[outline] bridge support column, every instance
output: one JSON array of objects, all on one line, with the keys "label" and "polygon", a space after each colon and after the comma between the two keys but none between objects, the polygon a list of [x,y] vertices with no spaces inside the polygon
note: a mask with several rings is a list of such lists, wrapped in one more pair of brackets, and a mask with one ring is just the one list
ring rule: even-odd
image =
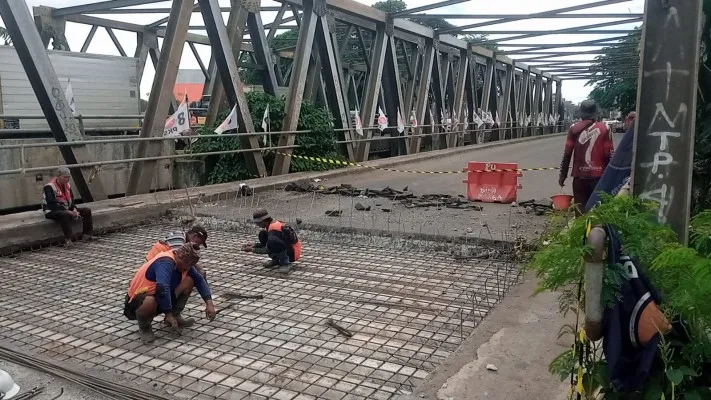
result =
[{"label": "bridge support column", "polygon": [[[73,116],[67,99],[47,53],[46,48],[29,12],[24,0],[2,0],[0,4],[0,15],[6,26],[15,48],[52,133],[57,142],[81,142],[83,139],[77,122]],[[96,168],[71,168],[72,177],[82,200],[89,202],[107,198],[101,179],[97,176],[98,172]],[[67,165],[87,163],[92,161],[87,148],[83,146],[59,146],[64,161]]]},{"label": "bridge support column", "polygon": [[[233,47],[241,48],[241,34],[239,40],[232,41],[223,20],[218,0],[199,0],[200,8],[211,45],[217,68],[227,101],[230,107],[236,106],[239,127],[237,131],[251,133],[255,132],[253,122],[243,90]],[[259,151],[260,147],[257,136],[242,136],[240,141],[244,149],[251,149],[256,150],[244,154],[248,169],[253,174],[259,176],[266,176],[266,169],[262,155]],[[251,2],[240,6],[239,19],[246,17],[248,13],[257,13],[260,7],[259,2]],[[236,25],[235,28],[241,31],[245,25]]]},{"label": "bridge support column", "polygon": [[632,174],[633,193],[644,199],[659,202],[658,221],[669,224],[683,243],[688,240],[695,129],[695,123],[702,20],[702,0],[646,1],[643,26],[641,60],[637,100],[637,118],[635,122],[634,159]]},{"label": "bridge support column", "polygon": [[[192,13],[193,5],[193,0],[175,0],[172,4],[171,12],[169,17],[162,51],[158,57],[155,76],[145,115],[144,122],[140,134],[140,138],[159,137],[163,136],[169,105],[174,99],[173,89],[175,85],[179,65],[188,31],[188,27]],[[158,161],[140,161],[133,163],[126,191],[127,196],[146,193],[150,192],[157,162]],[[140,141],[137,148],[137,157],[142,158],[159,156],[163,147],[160,141]],[[150,49],[151,56],[155,60],[157,50]],[[185,118],[190,118],[186,114]]]}]

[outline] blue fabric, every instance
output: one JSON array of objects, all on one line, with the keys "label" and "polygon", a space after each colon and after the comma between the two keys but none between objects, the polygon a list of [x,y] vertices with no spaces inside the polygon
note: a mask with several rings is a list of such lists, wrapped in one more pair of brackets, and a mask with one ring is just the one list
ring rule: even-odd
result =
[{"label": "blue fabric", "polygon": [[650,297],[645,304],[653,301],[661,305],[661,296],[646,275],[640,263],[636,260],[626,256],[622,251],[622,246],[617,233],[611,226],[605,226],[609,238],[608,257],[608,265],[620,264],[627,271],[629,279],[621,285],[618,302],[612,308],[606,307],[603,318],[603,351],[608,364],[608,369],[610,381],[617,390],[624,393],[634,392],[642,388],[646,381],[658,351],[658,346],[660,339],[659,334],[643,346],[636,346],[632,340],[632,336],[636,337],[638,321],[632,321],[636,304],[644,296],[649,293]]},{"label": "blue fabric", "polygon": [[[175,261],[168,257],[163,257],[154,261],[148,268],[146,272],[146,279],[156,282],[156,291],[155,295],[160,311],[166,313],[172,311],[172,299],[174,291],[180,284],[182,280],[182,275],[176,266]],[[195,267],[191,267],[187,274],[194,280],[195,285],[203,300],[211,300],[211,292],[206,282],[196,269]]]},{"label": "blue fabric", "polygon": [[613,196],[617,194],[625,183],[626,179],[630,177],[633,154],[634,128],[633,124],[625,134],[617,147],[609,164],[606,168],[592,195],[585,206],[585,213],[600,203],[600,197],[599,193],[602,192]]}]

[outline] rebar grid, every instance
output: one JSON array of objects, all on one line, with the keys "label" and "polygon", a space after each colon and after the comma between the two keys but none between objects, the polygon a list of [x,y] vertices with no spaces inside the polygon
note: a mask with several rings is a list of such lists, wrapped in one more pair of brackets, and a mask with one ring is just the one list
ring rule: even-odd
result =
[{"label": "rebar grid", "polygon": [[[215,322],[202,322],[179,337],[159,327],[156,345],[144,346],[137,340],[135,323],[124,320],[121,311],[127,283],[152,243],[176,227],[176,223],[155,223],[108,236],[97,242],[66,250],[56,248],[20,253],[5,259],[6,271],[0,311],[0,337],[32,352],[43,353],[58,361],[78,362],[86,367],[119,372],[134,381],[147,384],[180,398],[347,398],[387,399],[397,394],[408,393],[456,349],[519,276],[514,262],[466,258],[452,259],[451,255],[433,250],[418,252],[367,243],[325,241],[325,232],[300,231],[304,240],[304,256],[289,276],[262,269],[260,256],[238,252],[240,243],[254,240],[255,227],[213,218],[195,221],[210,226],[210,242],[201,262],[207,270],[218,308],[227,304],[219,293],[264,294],[264,300],[236,300],[237,306],[220,314]],[[356,334],[346,339],[324,324],[329,317]],[[199,300],[193,299],[185,312],[196,317],[203,311]]]}]

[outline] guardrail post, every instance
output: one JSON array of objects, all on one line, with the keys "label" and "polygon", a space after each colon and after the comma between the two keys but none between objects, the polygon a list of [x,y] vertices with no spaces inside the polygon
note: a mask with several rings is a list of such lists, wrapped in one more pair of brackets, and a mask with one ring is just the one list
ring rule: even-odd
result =
[{"label": "guardrail post", "polygon": [[[34,24],[26,3],[22,0],[1,0],[0,5],[0,15],[6,26],[18,55],[54,137],[56,141],[63,142],[71,141],[76,142],[82,141],[82,136],[55,71],[47,54],[45,46]],[[82,199],[88,202],[107,198],[101,179],[97,177],[90,182],[87,177],[91,176],[91,169],[71,168],[72,176],[75,185]],[[84,145],[75,147],[63,146],[60,151],[67,165],[83,163],[91,160],[88,150]]]}]

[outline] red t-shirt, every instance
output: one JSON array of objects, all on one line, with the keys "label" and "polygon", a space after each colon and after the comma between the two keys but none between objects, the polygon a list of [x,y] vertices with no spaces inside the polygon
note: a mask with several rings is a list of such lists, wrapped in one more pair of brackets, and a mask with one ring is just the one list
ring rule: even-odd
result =
[{"label": "red t-shirt", "polygon": [[599,178],[611,159],[614,147],[613,142],[606,125],[601,122],[594,122],[590,120],[584,120],[575,124],[569,129],[565,145],[565,149],[563,159],[561,165],[561,176],[567,176],[567,173],[571,159],[573,160],[573,167],[570,175],[575,178]]}]

